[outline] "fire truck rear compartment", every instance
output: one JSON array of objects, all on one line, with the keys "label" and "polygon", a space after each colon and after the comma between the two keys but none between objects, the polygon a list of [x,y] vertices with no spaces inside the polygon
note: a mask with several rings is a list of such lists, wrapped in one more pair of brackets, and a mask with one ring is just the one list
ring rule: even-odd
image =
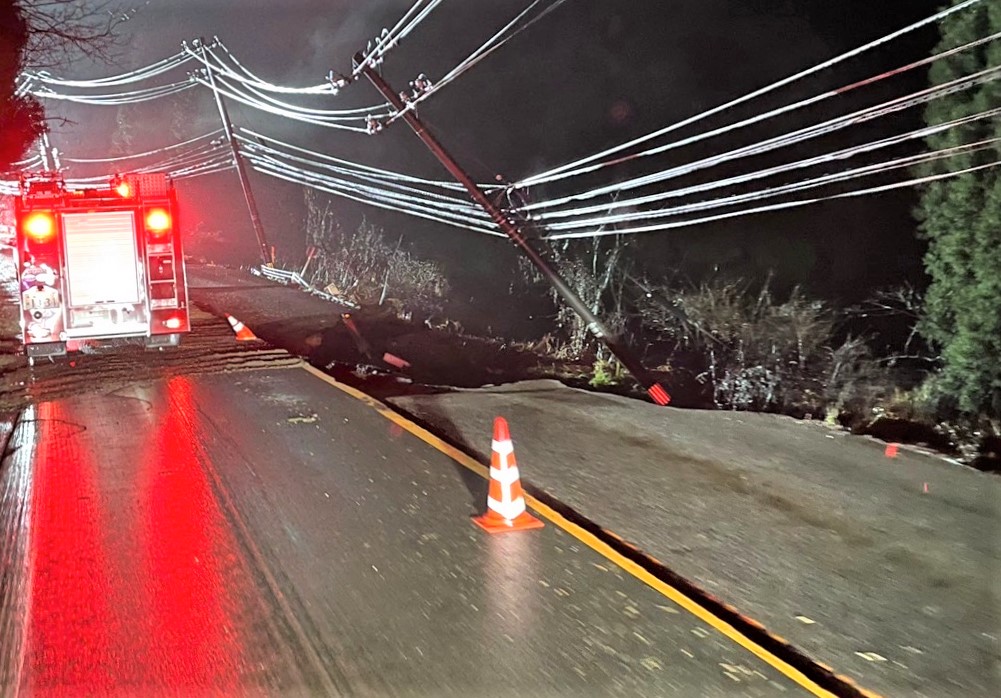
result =
[{"label": "fire truck rear compartment", "polygon": [[130,211],[67,213],[63,215],[63,224],[68,285],[67,338],[105,336],[109,337],[147,335],[151,329],[142,269],[138,250],[135,215]]}]

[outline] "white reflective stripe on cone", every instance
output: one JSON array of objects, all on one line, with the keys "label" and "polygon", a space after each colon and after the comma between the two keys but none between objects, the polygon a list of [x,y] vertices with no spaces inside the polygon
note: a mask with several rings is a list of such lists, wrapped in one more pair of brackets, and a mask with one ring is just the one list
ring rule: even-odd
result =
[{"label": "white reflective stripe on cone", "polygon": [[505,503],[500,502],[492,498],[488,497],[488,508],[492,510],[508,520],[512,520],[516,518],[526,511],[526,506],[524,498],[520,497],[516,501]]},{"label": "white reflective stripe on cone", "polygon": [[503,455],[508,455],[514,453],[513,443],[510,439],[502,441],[492,441],[492,450],[497,453]]},{"label": "white reflective stripe on cone", "polygon": [[490,468],[490,478],[497,481],[504,485],[508,485],[509,486],[519,480],[519,471],[517,466],[509,466],[505,468]]}]

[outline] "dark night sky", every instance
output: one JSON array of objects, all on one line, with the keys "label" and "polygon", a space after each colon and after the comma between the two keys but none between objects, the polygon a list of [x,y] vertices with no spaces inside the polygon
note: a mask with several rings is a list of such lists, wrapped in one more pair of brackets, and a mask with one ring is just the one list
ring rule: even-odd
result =
[{"label": "dark night sky", "polygon": [[[513,180],[654,130],[795,72],[934,13],[942,0],[571,0],[435,97],[420,111],[453,152],[482,181],[499,173]],[[920,277],[920,252],[909,215],[913,192],[857,201],[822,204],[797,212],[746,217],[730,223],[645,235],[638,243],[653,268],[679,268],[692,279],[717,265],[729,274],[760,278],[774,266],[782,283],[801,282],[825,297],[847,299],[876,286]],[[133,67],[170,54],[186,39],[217,34],[246,66],[268,80],[289,84],[319,83],[330,68],[348,72],[351,55],[402,14],[413,0],[151,0],[125,27],[131,34],[122,66]],[[384,70],[389,81],[402,86],[420,72],[439,77],[527,4],[527,0],[449,0],[388,58]],[[345,202],[337,205],[345,223],[352,226],[363,214],[395,233],[405,233],[421,253],[440,258],[478,300],[507,290],[513,254],[506,244]],[[233,109],[233,121],[335,155],[421,175],[446,177],[402,123],[376,137],[338,133],[277,120],[238,106]],[[184,184],[189,220],[221,231],[234,261],[253,261],[253,238],[232,175],[223,174]],[[936,39],[934,30],[921,32],[736,113],[744,114],[836,87],[928,55]],[[803,112],[732,141],[713,141],[709,149],[678,153],[661,163],[666,166],[758,137],[766,137],[923,87],[926,74],[918,73],[822,111]],[[299,190],[255,174],[254,180],[269,233],[285,250],[302,250]],[[69,154],[92,157],[108,151],[115,108],[73,108],[74,125],[57,130],[57,143]],[[829,148],[917,127],[918,111],[821,146]],[[163,107],[135,111],[148,126],[139,132],[143,148],[161,145]],[[337,107],[376,103],[376,94],[367,83],[357,83],[338,98]],[[193,134],[215,128],[217,116],[207,101],[191,116]],[[78,72],[97,77],[115,69],[80,67]],[[816,151],[803,150],[778,156],[782,162]]]}]

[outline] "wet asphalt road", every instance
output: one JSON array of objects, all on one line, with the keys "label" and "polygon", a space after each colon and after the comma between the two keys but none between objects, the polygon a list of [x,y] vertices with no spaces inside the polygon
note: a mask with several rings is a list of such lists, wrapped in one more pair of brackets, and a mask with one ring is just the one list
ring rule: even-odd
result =
[{"label": "wet asphalt road", "polygon": [[0,475],[5,564],[0,625],[5,691],[27,696],[288,695],[498,696],[746,696],[805,695],[807,691],[552,524],[539,531],[488,537],[468,520],[485,502],[486,483],[364,405],[301,369],[284,368],[223,374],[183,375],[38,403],[23,413],[11,439]]},{"label": "wet asphalt road", "polygon": [[505,415],[519,440],[524,480],[632,542],[702,588],[722,598],[816,660],[883,696],[926,698],[995,698],[1001,691],[1001,480],[903,446],[896,458],[885,457],[883,444],[810,422],[763,414],[666,409],[624,398],[569,389],[553,381],[528,381],[518,384],[444,394],[393,398],[391,402],[482,457],[485,447],[475,439],[498,413]]},{"label": "wet asphalt road", "polygon": [[[999,520],[1001,501],[997,478],[903,448],[896,458],[885,458],[882,445],[811,421],[801,422],[773,415],[662,409],[634,400],[571,390],[552,382],[539,381],[472,391],[398,397],[390,400],[471,453],[488,454],[490,445],[481,439],[496,414],[506,415],[514,430],[526,481],[633,543],[703,589],[729,603],[816,660],[865,687],[891,697],[1001,696]],[[225,289],[201,296],[218,308],[240,308],[280,343],[297,335],[300,322],[311,327],[329,313],[329,304],[286,288],[261,291],[254,276],[217,268],[202,268],[196,275]],[[421,357],[401,353],[415,362],[415,375],[420,372]]]}]

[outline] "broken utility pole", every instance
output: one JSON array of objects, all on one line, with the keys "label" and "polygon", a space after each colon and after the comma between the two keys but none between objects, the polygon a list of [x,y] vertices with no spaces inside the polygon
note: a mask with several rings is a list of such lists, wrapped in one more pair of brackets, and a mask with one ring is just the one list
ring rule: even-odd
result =
[{"label": "broken utility pole", "polygon": [[659,405],[668,405],[670,397],[664,388],[651,377],[642,364],[622,342],[618,337],[612,334],[584,302],[566,283],[545,257],[542,251],[536,249],[522,233],[514,222],[485,195],[474,181],[453,158],[374,68],[366,63],[363,55],[359,53],[354,56],[354,68],[362,72],[407,123],[441,163],[469,193],[473,200],[487,212],[502,231],[515,243],[570,307],[583,319],[594,336],[605,343],[612,353],[646,390],[650,397]]},{"label": "broken utility pole", "polygon": [[216,85],[212,70],[208,66],[208,61],[205,43],[203,39],[198,41],[198,46],[201,50],[202,59],[205,64],[205,71],[212,89],[220,115],[225,136],[231,149],[235,166],[255,233],[264,265],[269,266],[273,263],[262,223],[249,181],[242,156],[233,133],[233,129],[225,103]]}]

